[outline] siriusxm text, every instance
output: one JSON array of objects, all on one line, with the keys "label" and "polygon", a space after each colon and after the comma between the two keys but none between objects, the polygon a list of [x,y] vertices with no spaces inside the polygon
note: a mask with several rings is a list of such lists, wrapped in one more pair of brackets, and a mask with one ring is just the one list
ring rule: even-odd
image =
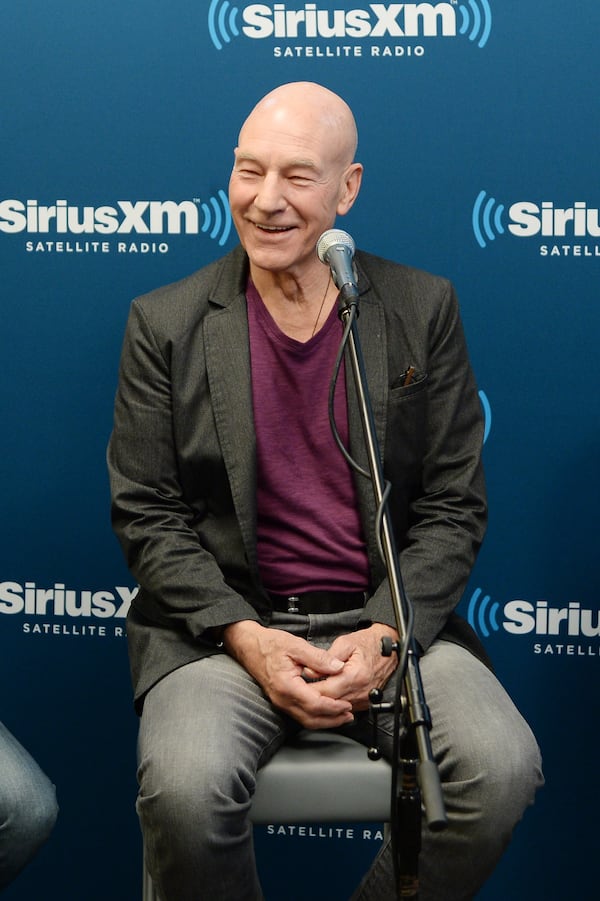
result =
[{"label": "siriusxm text", "polygon": [[141,200],[137,201],[119,200],[116,205],[88,206],[71,205],[63,198],[50,205],[44,205],[35,200],[6,199],[0,202],[0,231],[9,234],[24,232],[36,234],[46,234],[52,232],[59,234],[163,234],[198,234],[201,230],[200,213],[196,202],[155,201]]},{"label": "siriusxm text", "polygon": [[547,201],[540,204],[528,201],[513,203],[509,210],[510,223],[508,227],[509,231],[517,237],[531,237],[536,235],[562,237],[569,235],[580,237],[588,236],[595,237],[600,237],[600,220],[598,208],[588,207],[586,202],[580,201],[567,208],[555,206],[553,202]]},{"label": "siriusxm text", "polygon": [[600,611],[583,608],[579,602],[571,602],[565,607],[551,607],[547,601],[541,600],[534,604],[524,600],[513,600],[505,605],[504,610],[505,619],[503,625],[506,631],[515,635],[525,635],[533,633],[546,636],[577,636],[591,638],[600,637]]},{"label": "siriusxm text", "polygon": [[244,35],[253,39],[275,38],[279,39],[292,38],[393,38],[431,36],[456,36],[456,15],[454,7],[449,3],[396,3],[387,5],[378,3],[369,4],[368,8],[321,10],[316,3],[306,3],[301,9],[288,9],[285,3],[275,3],[272,7],[260,3],[248,5],[242,13]]},{"label": "siriusxm text", "polygon": [[125,586],[116,586],[110,590],[83,590],[67,588],[64,583],[56,583],[50,588],[38,587],[35,582],[28,581],[23,584],[11,581],[2,581],[0,585],[0,614],[21,614],[39,616],[116,618],[125,618],[133,598],[137,592],[137,588],[132,589]]}]

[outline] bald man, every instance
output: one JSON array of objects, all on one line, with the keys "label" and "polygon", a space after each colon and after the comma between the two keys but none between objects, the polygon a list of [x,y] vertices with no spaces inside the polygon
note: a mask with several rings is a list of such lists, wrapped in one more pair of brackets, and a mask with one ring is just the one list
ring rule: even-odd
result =
[{"label": "bald man", "polygon": [[[259,102],[241,127],[229,188],[230,207],[241,244],[232,252],[184,280],[137,299],[132,306],[125,336],[109,454],[113,524],[140,589],[129,611],[128,638],[136,707],[140,714],[138,806],[149,868],[163,901],[257,901],[263,897],[256,872],[249,812],[257,771],[298,728],[338,728],[361,743],[370,743],[368,691],[377,686],[393,697],[396,659],[381,656],[381,638],[398,638],[385,570],[378,551],[373,493],[367,479],[356,479],[332,438],[328,414],[329,386],[342,334],[332,276],[314,252],[318,237],[354,206],[361,185],[362,167],[355,159],[357,135],[353,114],[343,99],[316,83],[293,83],[278,87]],[[402,574],[415,611],[415,638],[422,649],[421,672],[433,721],[431,736],[450,822],[443,834],[424,831],[420,865],[420,897],[428,901],[471,899],[493,869],[542,778],[538,748],[528,727],[478,653],[476,638],[455,613],[485,530],[486,504],[481,461],[481,411],[452,286],[445,280],[358,251],[356,257],[360,303],[359,333],[378,427]],[[352,384],[343,367],[334,392],[335,418],[341,437],[353,456],[366,465],[359,411]],[[384,847],[355,897],[375,901],[396,898],[389,848]],[[383,754],[392,756],[392,723],[380,721]]]}]

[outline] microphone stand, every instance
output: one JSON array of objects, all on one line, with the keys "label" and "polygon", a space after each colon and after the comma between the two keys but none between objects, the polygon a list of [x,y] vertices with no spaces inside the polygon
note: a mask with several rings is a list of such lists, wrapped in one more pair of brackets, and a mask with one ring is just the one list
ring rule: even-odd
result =
[{"label": "microphone stand", "polygon": [[[345,326],[344,340],[348,338],[347,344],[359,406],[375,500],[381,515],[381,549],[387,571],[399,638],[399,643],[383,639],[381,653],[388,657],[393,651],[400,657],[398,694],[395,704],[383,703],[381,691],[375,689],[370,695],[376,734],[378,713],[394,709],[395,719],[391,810],[393,859],[399,898],[418,899],[418,860],[421,842],[421,800],[429,828],[435,832],[444,829],[447,823],[438,770],[433,758],[429,733],[431,722],[420,675],[417,646],[412,633],[412,612],[404,590],[390,516],[380,454],[357,325],[358,311],[358,292],[355,284],[343,284],[338,295],[339,315]],[[368,755],[375,760],[382,755],[375,742]]]}]

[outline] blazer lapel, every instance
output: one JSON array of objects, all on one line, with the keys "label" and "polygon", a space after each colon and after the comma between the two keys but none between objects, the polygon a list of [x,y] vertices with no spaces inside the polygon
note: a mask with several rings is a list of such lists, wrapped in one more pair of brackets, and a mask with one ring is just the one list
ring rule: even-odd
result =
[{"label": "blazer lapel", "polygon": [[236,513],[251,566],[257,567],[256,538],[256,459],[246,301],[243,293],[238,293],[233,301],[208,315],[204,324],[204,334],[207,371],[216,426],[229,479]]},{"label": "blazer lapel", "polygon": [[[361,294],[357,324],[358,339],[362,356],[380,456],[382,457],[385,444],[388,375],[387,358],[386,323],[382,304],[372,290],[361,282]],[[347,352],[345,361],[348,404],[350,447],[352,455],[363,468],[370,472],[363,423],[349,353]],[[357,474],[356,481],[359,506],[372,570],[378,570],[381,566],[376,537],[375,526],[377,507],[371,480]]]}]

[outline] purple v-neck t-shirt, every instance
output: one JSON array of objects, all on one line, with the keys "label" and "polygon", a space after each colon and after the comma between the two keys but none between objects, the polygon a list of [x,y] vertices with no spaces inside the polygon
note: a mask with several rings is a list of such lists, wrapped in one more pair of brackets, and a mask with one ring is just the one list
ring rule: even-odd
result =
[{"label": "purple v-neck t-shirt", "polygon": [[[368,562],[358,510],[355,486],[350,468],[333,439],[328,414],[328,397],[334,365],[342,334],[342,328],[335,305],[323,327],[308,342],[299,342],[281,331],[266,308],[251,280],[247,288],[253,404],[257,446],[257,528],[259,565],[263,583],[270,592],[287,595],[315,590],[346,591],[364,591],[368,584]],[[345,445],[348,441],[347,406],[343,366],[336,387],[334,403],[337,428]]]}]

